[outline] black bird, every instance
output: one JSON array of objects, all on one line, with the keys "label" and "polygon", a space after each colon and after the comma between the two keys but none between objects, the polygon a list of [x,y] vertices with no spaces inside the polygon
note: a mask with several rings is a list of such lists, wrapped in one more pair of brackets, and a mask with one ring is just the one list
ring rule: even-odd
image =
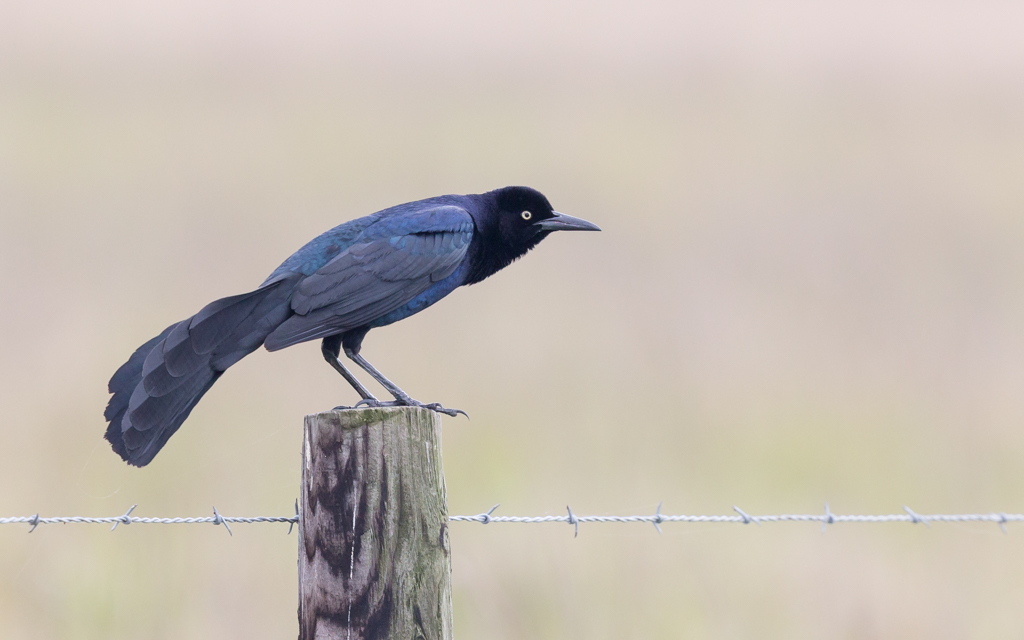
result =
[{"label": "black bird", "polygon": [[[172,325],[137,349],[108,382],[111,396],[103,417],[109,422],[105,437],[125,462],[140,467],[149,463],[188,416],[193,408],[227,368],[263,345],[272,352],[305,341],[321,339],[324,358],[362,396],[356,406],[421,406],[453,416],[461,411],[418,402],[392,383],[360,355],[361,342],[370,329],[387,325],[425,309],[460,286],[478,283],[525,254],[554,230],[600,230],[595,224],[554,211],[544,195],[528,187],[508,187],[482,194],[441,196],[395,206],[337,226],[311,241],[286,260],[254,291],[213,301],[195,315]],[[380,402],[352,375],[339,359],[340,350],[394,396],[394,401]]]}]

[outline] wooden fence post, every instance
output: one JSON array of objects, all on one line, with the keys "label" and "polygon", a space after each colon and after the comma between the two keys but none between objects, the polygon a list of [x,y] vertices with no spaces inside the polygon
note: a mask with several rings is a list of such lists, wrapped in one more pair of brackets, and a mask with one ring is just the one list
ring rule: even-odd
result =
[{"label": "wooden fence post", "polygon": [[441,452],[441,422],[438,413],[417,407],[390,407],[331,411],[305,417],[299,527],[299,640],[329,639],[362,640],[392,638],[400,639],[452,640],[452,624],[448,518]]}]

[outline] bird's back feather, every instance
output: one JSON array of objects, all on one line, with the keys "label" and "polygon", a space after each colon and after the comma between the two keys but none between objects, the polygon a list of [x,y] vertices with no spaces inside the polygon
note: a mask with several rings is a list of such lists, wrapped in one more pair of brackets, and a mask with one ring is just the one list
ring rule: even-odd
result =
[{"label": "bird's back feather", "polygon": [[267,337],[265,345],[270,352],[302,342],[337,334],[368,325],[402,307],[452,274],[464,259],[473,237],[473,220],[465,210],[454,206],[441,206],[398,217],[384,217],[364,229],[355,242],[298,284],[292,296],[291,306],[294,313]]}]

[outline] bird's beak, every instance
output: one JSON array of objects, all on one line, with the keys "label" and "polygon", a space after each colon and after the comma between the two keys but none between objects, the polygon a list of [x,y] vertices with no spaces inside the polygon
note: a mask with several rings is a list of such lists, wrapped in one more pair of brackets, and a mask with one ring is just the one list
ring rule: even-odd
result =
[{"label": "bird's beak", "polygon": [[581,231],[600,231],[601,229],[596,225],[585,220],[557,212],[552,211],[553,217],[539,221],[536,225],[544,231],[574,230]]}]

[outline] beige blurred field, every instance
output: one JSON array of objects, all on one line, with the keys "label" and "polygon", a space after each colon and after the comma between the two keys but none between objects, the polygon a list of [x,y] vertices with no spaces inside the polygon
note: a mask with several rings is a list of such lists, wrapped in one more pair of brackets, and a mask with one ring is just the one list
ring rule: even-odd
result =
[{"label": "beige blurred field", "polygon": [[[215,298],[250,290],[305,240],[345,220],[418,197],[526,183],[545,192],[557,209],[598,222],[604,233],[555,235],[515,266],[408,321],[370,333],[363,353],[415,397],[465,409],[473,418],[445,421],[445,461],[451,513],[479,513],[498,503],[507,515],[653,513],[730,513],[734,504],[751,513],[858,513],[1024,512],[1024,10],[1012,3],[744,3],[456,3],[349,7],[320,3],[34,3],[6,0],[0,14],[0,515],[117,515],[136,502],[141,516],[288,515],[298,494],[301,416],[355,399],[312,344],[247,358],[223,377],[150,467],[128,469],[101,440],[107,379],[138,344]],[[458,638],[1019,638],[1024,636],[1024,526],[838,524],[822,534],[816,524],[718,525],[592,525],[503,525],[452,525],[454,600]],[[282,638],[296,635],[296,539],[279,525],[195,526],[46,526],[0,526],[0,638]]]}]

